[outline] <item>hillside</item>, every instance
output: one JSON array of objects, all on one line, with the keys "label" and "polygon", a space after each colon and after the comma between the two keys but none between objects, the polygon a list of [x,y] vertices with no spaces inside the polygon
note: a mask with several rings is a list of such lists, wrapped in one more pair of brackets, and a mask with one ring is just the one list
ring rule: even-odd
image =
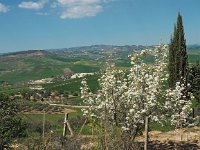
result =
[{"label": "hillside", "polygon": [[[145,46],[134,46],[136,45],[128,46],[121,46],[99,45],[90,46],[69,48],[58,49],[44,50],[33,50],[10,53],[0,55],[0,78],[1,82],[7,82],[11,84],[26,82],[30,80],[35,80],[50,77],[60,76],[64,74],[64,69],[68,68],[70,70],[75,73],[88,72],[98,72],[104,65],[105,61],[110,61],[115,62],[117,67],[130,67],[130,62],[127,57],[135,50],[140,50],[146,48]],[[196,46],[190,46],[188,50],[189,56],[189,62],[194,63],[200,59],[200,47]],[[149,56],[146,61],[152,62],[152,58]]]},{"label": "hillside", "polygon": [[[64,113],[69,113],[69,121],[72,126],[73,131],[79,136],[81,140],[86,137],[89,142],[95,146],[95,144],[90,141],[94,141],[94,134],[96,134],[91,127],[90,122],[86,122],[81,109],[89,107],[84,102],[80,95],[80,88],[83,77],[70,79],[65,75],[70,74],[80,75],[82,73],[93,74],[86,77],[91,92],[96,92],[99,88],[98,80],[100,76],[99,73],[104,67],[106,62],[114,62],[116,66],[122,69],[128,69],[131,65],[128,56],[135,50],[140,50],[146,47],[124,46],[92,46],[66,49],[48,50],[35,50],[4,54],[0,56],[0,78],[1,82],[0,93],[4,93],[9,94],[12,99],[19,105],[20,113],[19,113],[23,120],[23,121],[28,123],[27,131],[28,135],[17,143],[20,149],[30,144],[37,143],[39,147],[43,144],[38,143],[43,132],[43,129],[37,127],[42,127],[45,114],[45,132],[46,134],[45,139],[49,141],[48,136],[55,136],[56,140],[52,138],[52,142],[60,142],[56,139],[63,133],[63,121]],[[187,136],[186,141],[176,141],[179,137],[177,133],[173,131],[175,129],[167,122],[162,126],[152,121],[149,126],[150,130],[150,142],[149,146],[153,149],[165,149],[175,148],[179,149],[189,147],[199,148],[199,143],[196,139],[196,134],[193,134],[191,130],[185,131],[184,129],[183,134]],[[188,51],[190,64],[200,60],[200,49],[191,47]],[[151,63],[153,59],[152,55],[146,55],[145,62]],[[137,142],[143,145],[144,137],[139,135]],[[87,145],[87,142],[83,141],[82,145]],[[193,132],[199,132],[199,128]],[[188,138],[192,141],[187,142]]]},{"label": "hillside", "polygon": [[108,59],[106,58],[110,55],[119,56],[115,59],[123,58],[121,59],[127,58],[128,54],[131,53],[133,47],[124,47],[102,46],[92,46],[88,47],[84,47],[64,49],[50,50],[34,50],[26,51],[11,53],[0,55],[0,77],[1,81],[5,81],[11,83],[11,84],[21,82],[32,80],[40,79],[48,77],[63,75],[65,68],[69,68],[72,72],[76,73],[81,72],[95,72],[99,70],[103,64],[101,63]]}]

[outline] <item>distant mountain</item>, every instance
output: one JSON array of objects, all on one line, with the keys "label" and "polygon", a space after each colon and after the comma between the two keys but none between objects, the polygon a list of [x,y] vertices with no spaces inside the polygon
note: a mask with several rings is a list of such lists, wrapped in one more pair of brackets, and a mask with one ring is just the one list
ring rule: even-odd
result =
[{"label": "distant mountain", "polygon": [[[112,45],[105,45],[101,44],[103,45],[99,45],[83,46],[78,47],[62,48],[51,49],[37,50],[31,50],[15,52],[4,53],[0,53],[0,56],[19,55],[27,55],[35,53],[54,53],[52,54],[58,53],[58,54],[63,52],[70,51],[110,51],[117,50],[115,51],[122,50],[141,50],[147,48],[152,48],[153,46],[152,44],[152,46],[134,45],[126,45],[122,46]],[[192,44],[194,45],[187,45],[187,48],[192,49],[199,49],[200,47],[200,45],[196,44]]]},{"label": "distant mountain", "polygon": [[188,45],[187,47],[191,49],[200,49],[200,45],[196,44],[192,44],[194,45]]},{"label": "distant mountain", "polygon": [[126,45],[122,46],[110,45],[92,45],[90,46],[82,46],[78,47],[62,48],[52,49],[36,50],[31,50],[15,52],[4,53],[0,53],[0,56],[13,56],[22,55],[26,56],[31,55],[35,53],[54,53],[52,54],[59,53],[57,54],[64,52],[69,51],[67,52],[74,51],[72,52],[77,51],[108,51],[129,50],[141,50],[141,49],[153,47],[154,46],[149,46],[137,45],[139,46],[133,45]]},{"label": "distant mountain", "polygon": [[107,45],[90,45],[92,46],[88,46],[74,47],[68,48],[52,49],[46,49],[46,50],[51,52],[68,51],[106,51],[120,49],[139,49],[144,48],[144,46],[128,45],[123,46]]}]

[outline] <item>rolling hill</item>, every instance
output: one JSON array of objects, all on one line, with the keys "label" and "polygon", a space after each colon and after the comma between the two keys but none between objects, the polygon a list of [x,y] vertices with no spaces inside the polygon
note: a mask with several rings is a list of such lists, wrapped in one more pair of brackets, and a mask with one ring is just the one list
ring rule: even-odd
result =
[{"label": "rolling hill", "polygon": [[[42,50],[33,50],[17,52],[4,54],[0,55],[0,82],[7,82],[11,84],[22,83],[27,82],[30,80],[35,80],[44,78],[51,77],[59,76],[64,74],[64,69],[67,68],[75,73],[87,72],[97,72],[103,67],[105,62],[108,61],[115,62],[116,66],[125,68],[131,66],[130,61],[128,57],[134,50],[140,50],[146,48],[146,46],[134,46],[136,45],[128,46],[122,46],[100,45],[92,45],[94,46],[89,46],[69,48],[58,49]],[[190,46],[188,50],[190,64],[200,60],[200,46]],[[151,57],[147,57],[147,61],[152,61]]]}]

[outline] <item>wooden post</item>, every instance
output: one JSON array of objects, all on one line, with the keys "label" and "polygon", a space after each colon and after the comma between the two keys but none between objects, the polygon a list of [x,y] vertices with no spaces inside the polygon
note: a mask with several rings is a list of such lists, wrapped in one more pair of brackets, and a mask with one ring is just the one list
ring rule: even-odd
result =
[{"label": "wooden post", "polygon": [[66,135],[66,126],[67,126],[70,132],[70,135],[73,136],[74,136],[73,130],[72,129],[68,120],[68,114],[69,113],[65,114],[64,123],[63,136],[64,138]]},{"label": "wooden post", "polygon": [[70,135],[73,136],[74,136],[73,130],[72,129],[68,120],[67,119],[67,123],[66,121],[69,131],[70,131]]},{"label": "wooden post", "polygon": [[86,119],[83,124],[80,130],[78,135],[80,135],[87,121],[87,119]]},{"label": "wooden post", "polygon": [[149,119],[146,115],[145,120],[145,137],[144,146],[144,150],[148,150],[148,129],[149,131],[148,127],[148,123]]},{"label": "wooden post", "polygon": [[182,130],[182,125],[181,123],[180,130],[180,141],[184,140],[183,139],[183,136],[182,133],[183,135]]},{"label": "wooden post", "polygon": [[44,150],[46,149],[45,138],[45,110],[43,110],[43,138]]},{"label": "wooden post", "polygon": [[108,124],[107,115],[107,108],[105,104],[105,126],[104,133],[105,135],[104,136],[105,140],[104,138],[105,146],[105,150],[108,150],[107,135],[107,122]]},{"label": "wooden post", "polygon": [[66,126],[67,114],[65,114],[64,121],[63,133],[63,137],[67,136],[66,135]]}]

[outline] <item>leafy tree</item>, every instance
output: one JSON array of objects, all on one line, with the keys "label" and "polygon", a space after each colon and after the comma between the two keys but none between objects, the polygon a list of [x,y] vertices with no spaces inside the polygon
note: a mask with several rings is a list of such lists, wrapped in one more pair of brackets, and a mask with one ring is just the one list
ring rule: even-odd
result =
[{"label": "leafy tree", "polygon": [[21,118],[18,115],[17,117],[18,108],[15,102],[13,101],[7,96],[3,94],[0,94],[0,119],[1,117],[0,126],[0,149],[2,149],[6,147],[8,147],[9,143],[11,143],[12,139],[17,138],[23,135],[24,135],[25,127],[22,122]]},{"label": "leafy tree", "polygon": [[66,98],[70,97],[69,96],[69,92],[68,91],[64,91],[63,96]]},{"label": "leafy tree", "polygon": [[[106,149],[114,144],[108,145],[111,143],[108,136],[115,134],[115,129],[121,129],[119,136],[121,137],[122,145],[119,149],[133,149],[132,145],[130,145],[135,138],[139,131],[143,128],[145,121],[149,119],[159,123],[166,121],[167,118],[171,118],[171,124],[176,127],[180,127],[188,125],[187,120],[191,110],[191,101],[183,99],[184,95],[183,94],[184,86],[178,82],[174,89],[169,89],[165,86],[166,74],[166,65],[167,49],[162,45],[150,51],[148,50],[144,50],[139,53],[134,53],[131,59],[132,66],[128,74],[122,70],[118,70],[113,66],[108,67],[99,80],[100,89],[94,95],[90,90],[86,80],[82,80],[81,94],[84,103],[90,107],[88,108],[82,109],[86,116],[100,127],[98,135],[104,134],[100,139],[100,145]],[[143,58],[150,52],[155,54],[155,61],[151,64],[144,63]]]},{"label": "leafy tree", "polygon": [[188,75],[187,71],[188,65],[188,58],[186,48],[186,41],[184,35],[184,29],[183,25],[182,16],[178,12],[177,23],[174,27],[174,33],[171,39],[171,42],[169,46],[169,61],[168,65],[169,71],[169,86],[172,88],[174,88],[176,84],[176,82],[180,82],[186,84],[187,82],[187,75]]},{"label": "leafy tree", "polygon": [[[189,70],[189,74],[188,81],[190,85],[190,90],[193,94],[195,98],[195,105],[194,107],[198,109],[193,109],[195,110],[193,111],[197,110],[199,114],[200,102],[200,65],[198,61],[197,63],[192,65]],[[195,114],[192,115],[195,116]],[[194,113],[196,112],[192,112]]]},{"label": "leafy tree", "polygon": [[48,98],[51,94],[51,89],[49,87],[44,93],[43,97],[46,98]]}]

